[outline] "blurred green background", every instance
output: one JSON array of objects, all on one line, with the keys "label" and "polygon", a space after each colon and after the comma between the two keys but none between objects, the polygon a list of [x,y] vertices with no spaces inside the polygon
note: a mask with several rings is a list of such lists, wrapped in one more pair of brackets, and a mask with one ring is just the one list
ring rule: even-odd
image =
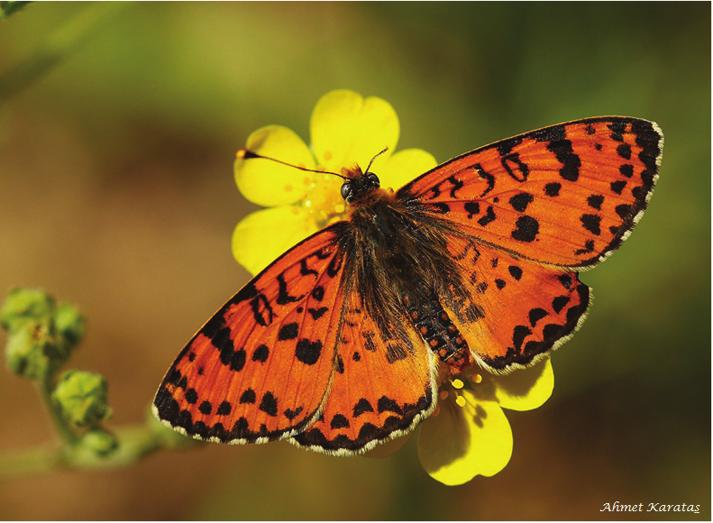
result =
[{"label": "blurred green background", "polygon": [[[126,470],[94,472],[63,472],[5,482],[0,489],[0,517],[7,519],[376,519],[619,519],[628,515],[599,513],[603,502],[701,504],[701,514],[643,514],[646,519],[710,519],[710,5],[706,3],[381,3],[258,4],[242,3],[32,4],[0,24],[0,290],[18,285],[41,286],[79,305],[89,318],[89,334],[70,365],[100,371],[108,377],[115,424],[140,420],[168,364],[197,327],[249,278],[230,256],[230,237],[235,223],[254,208],[236,190],[232,176],[232,156],[251,131],[270,122],[288,125],[307,139],[309,115],[316,100],[330,89],[345,87],[392,102],[403,127],[399,147],[421,147],[443,160],[493,140],[552,123],[605,113],[637,116],[658,121],[667,136],[661,177],[647,214],[620,253],[582,278],[594,289],[595,303],[581,332],[553,357],[557,383],[552,399],[536,412],[508,413],[516,441],[510,466],[493,478],[478,478],[463,487],[447,488],[431,480],[419,467],[413,441],[389,459],[325,457],[280,444],[236,448],[213,445],[180,453],[159,453]],[[0,450],[29,447],[55,437],[29,384],[3,370],[0,376]]]}]

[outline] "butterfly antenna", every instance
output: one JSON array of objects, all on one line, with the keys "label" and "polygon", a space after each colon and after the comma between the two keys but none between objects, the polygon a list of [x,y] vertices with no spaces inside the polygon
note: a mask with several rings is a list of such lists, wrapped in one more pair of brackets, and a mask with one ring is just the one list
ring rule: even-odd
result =
[{"label": "butterfly antenna", "polygon": [[332,171],[311,169],[301,166],[293,164],[274,158],[265,156],[244,148],[240,148],[236,154],[236,158],[246,160],[255,158],[268,160],[303,171],[316,173],[331,174],[339,177],[347,181],[349,178],[341,174]]},{"label": "butterfly antenna", "polygon": [[372,157],[368,165],[366,170],[363,172],[368,173],[371,167],[371,166],[376,158],[388,151],[388,147],[386,147]]}]

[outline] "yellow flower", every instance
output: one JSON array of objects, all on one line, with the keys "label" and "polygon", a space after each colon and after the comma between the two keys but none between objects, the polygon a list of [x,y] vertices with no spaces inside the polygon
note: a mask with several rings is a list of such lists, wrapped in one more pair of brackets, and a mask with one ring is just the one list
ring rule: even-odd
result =
[{"label": "yellow flower", "polygon": [[[399,135],[399,121],[393,107],[382,98],[362,96],[350,90],[334,90],[320,98],[312,113],[310,125],[311,148],[293,131],[283,126],[271,125],[258,129],[249,136],[246,147],[254,152],[308,168],[339,172],[356,164],[364,169],[371,158],[386,146],[388,151],[376,159],[371,170],[377,172],[383,188],[397,189],[418,175],[436,166],[436,161],[432,155],[420,149],[407,149],[394,153]],[[328,174],[308,173],[261,159],[242,160],[238,158],[235,163],[235,180],[240,191],[249,201],[268,208],[251,213],[238,223],[233,233],[232,250],[237,261],[253,274],[257,273],[290,247],[330,223],[343,217],[346,210],[340,194],[341,179]]]},{"label": "yellow flower", "polygon": [[424,469],[436,480],[447,485],[458,485],[468,482],[477,475],[492,476],[502,470],[510,460],[513,444],[511,428],[502,409],[522,411],[538,408],[550,397],[554,386],[554,376],[551,363],[548,359],[530,368],[505,375],[494,375],[475,368],[466,379],[447,380],[439,389],[439,404],[436,411],[422,423],[418,440],[418,455]]},{"label": "yellow flower", "polygon": [[[530,369],[503,376],[473,370],[466,380],[446,380],[439,389],[439,405],[435,413],[422,423],[418,444],[419,458],[425,470],[435,479],[447,485],[457,485],[467,482],[477,475],[492,476],[504,468],[511,456],[513,441],[510,427],[502,409],[527,410],[537,408],[550,397],[554,381],[551,364],[548,360]],[[424,172],[436,166],[436,161],[432,155],[420,149],[408,149],[393,153],[399,137],[399,122],[392,105],[377,97],[364,97],[350,90],[335,90],[324,95],[316,104],[310,121],[311,146],[307,146],[297,134],[284,126],[270,125],[252,132],[245,147],[254,152],[307,168],[339,172],[356,164],[365,168],[371,158],[385,147],[389,150],[375,160],[371,170],[378,174],[383,188],[396,190]],[[252,213],[239,222],[233,233],[232,248],[236,260],[255,275],[291,246],[330,223],[345,217],[345,206],[340,194],[341,180],[328,174],[308,173],[262,159],[243,160],[236,158],[235,177],[238,188],[247,199],[266,208]],[[368,455],[378,456],[401,445],[406,438],[372,449]]]}]

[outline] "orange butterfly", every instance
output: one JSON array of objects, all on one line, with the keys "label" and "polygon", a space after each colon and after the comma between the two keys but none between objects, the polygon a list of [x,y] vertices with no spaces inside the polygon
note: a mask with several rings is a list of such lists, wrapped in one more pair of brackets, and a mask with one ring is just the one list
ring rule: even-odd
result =
[{"label": "orange butterfly", "polygon": [[[629,117],[599,117],[548,127],[491,144],[453,159],[425,173],[395,193],[380,189],[377,174],[356,167],[345,174],[341,195],[348,204],[349,218],[326,227],[283,254],[235,295],[192,338],[166,374],[154,401],[156,415],[175,429],[193,437],[226,443],[258,443],[287,438],[297,445],[334,454],[354,454],[410,430],[436,407],[438,381],[476,364],[499,374],[534,364],[565,341],[583,321],[589,302],[589,288],[579,281],[577,271],[597,264],[621,244],[643,213],[656,181],[664,139],[656,123]],[[244,159],[266,157],[243,150]]]}]

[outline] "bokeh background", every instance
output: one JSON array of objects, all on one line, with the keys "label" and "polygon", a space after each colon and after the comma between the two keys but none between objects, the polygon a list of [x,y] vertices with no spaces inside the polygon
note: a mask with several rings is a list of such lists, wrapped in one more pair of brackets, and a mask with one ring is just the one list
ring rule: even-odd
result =
[{"label": "bokeh background", "polygon": [[[582,278],[595,290],[595,303],[581,332],[553,357],[557,385],[549,403],[534,412],[508,413],[516,439],[512,461],[502,473],[451,489],[434,482],[419,468],[413,440],[389,459],[339,459],[305,452],[283,443],[239,448],[212,445],[194,450],[154,454],[131,468],[113,471],[61,472],[4,481],[0,488],[0,517],[12,519],[404,519],[614,519],[628,516],[598,512],[605,501],[701,504],[701,514],[644,514],[646,519],[710,519],[710,5],[706,3],[392,3],[241,3],[33,4],[0,22],[0,289],[37,285],[79,305],[89,318],[89,333],[70,366],[96,370],[108,376],[115,425],[140,421],[167,366],[195,329],[249,277],[230,255],[230,236],[237,221],[254,208],[234,188],[232,157],[251,131],[270,122],[287,125],[307,138],[309,115],[318,97],[340,86],[385,98],[397,108],[402,128],[399,147],[421,147],[443,160],[493,140],[552,123],[593,115],[622,114],[657,120],[666,134],[662,175],[647,214],[620,252]],[[32,447],[55,437],[31,386],[3,369],[0,373],[0,451]]]}]

